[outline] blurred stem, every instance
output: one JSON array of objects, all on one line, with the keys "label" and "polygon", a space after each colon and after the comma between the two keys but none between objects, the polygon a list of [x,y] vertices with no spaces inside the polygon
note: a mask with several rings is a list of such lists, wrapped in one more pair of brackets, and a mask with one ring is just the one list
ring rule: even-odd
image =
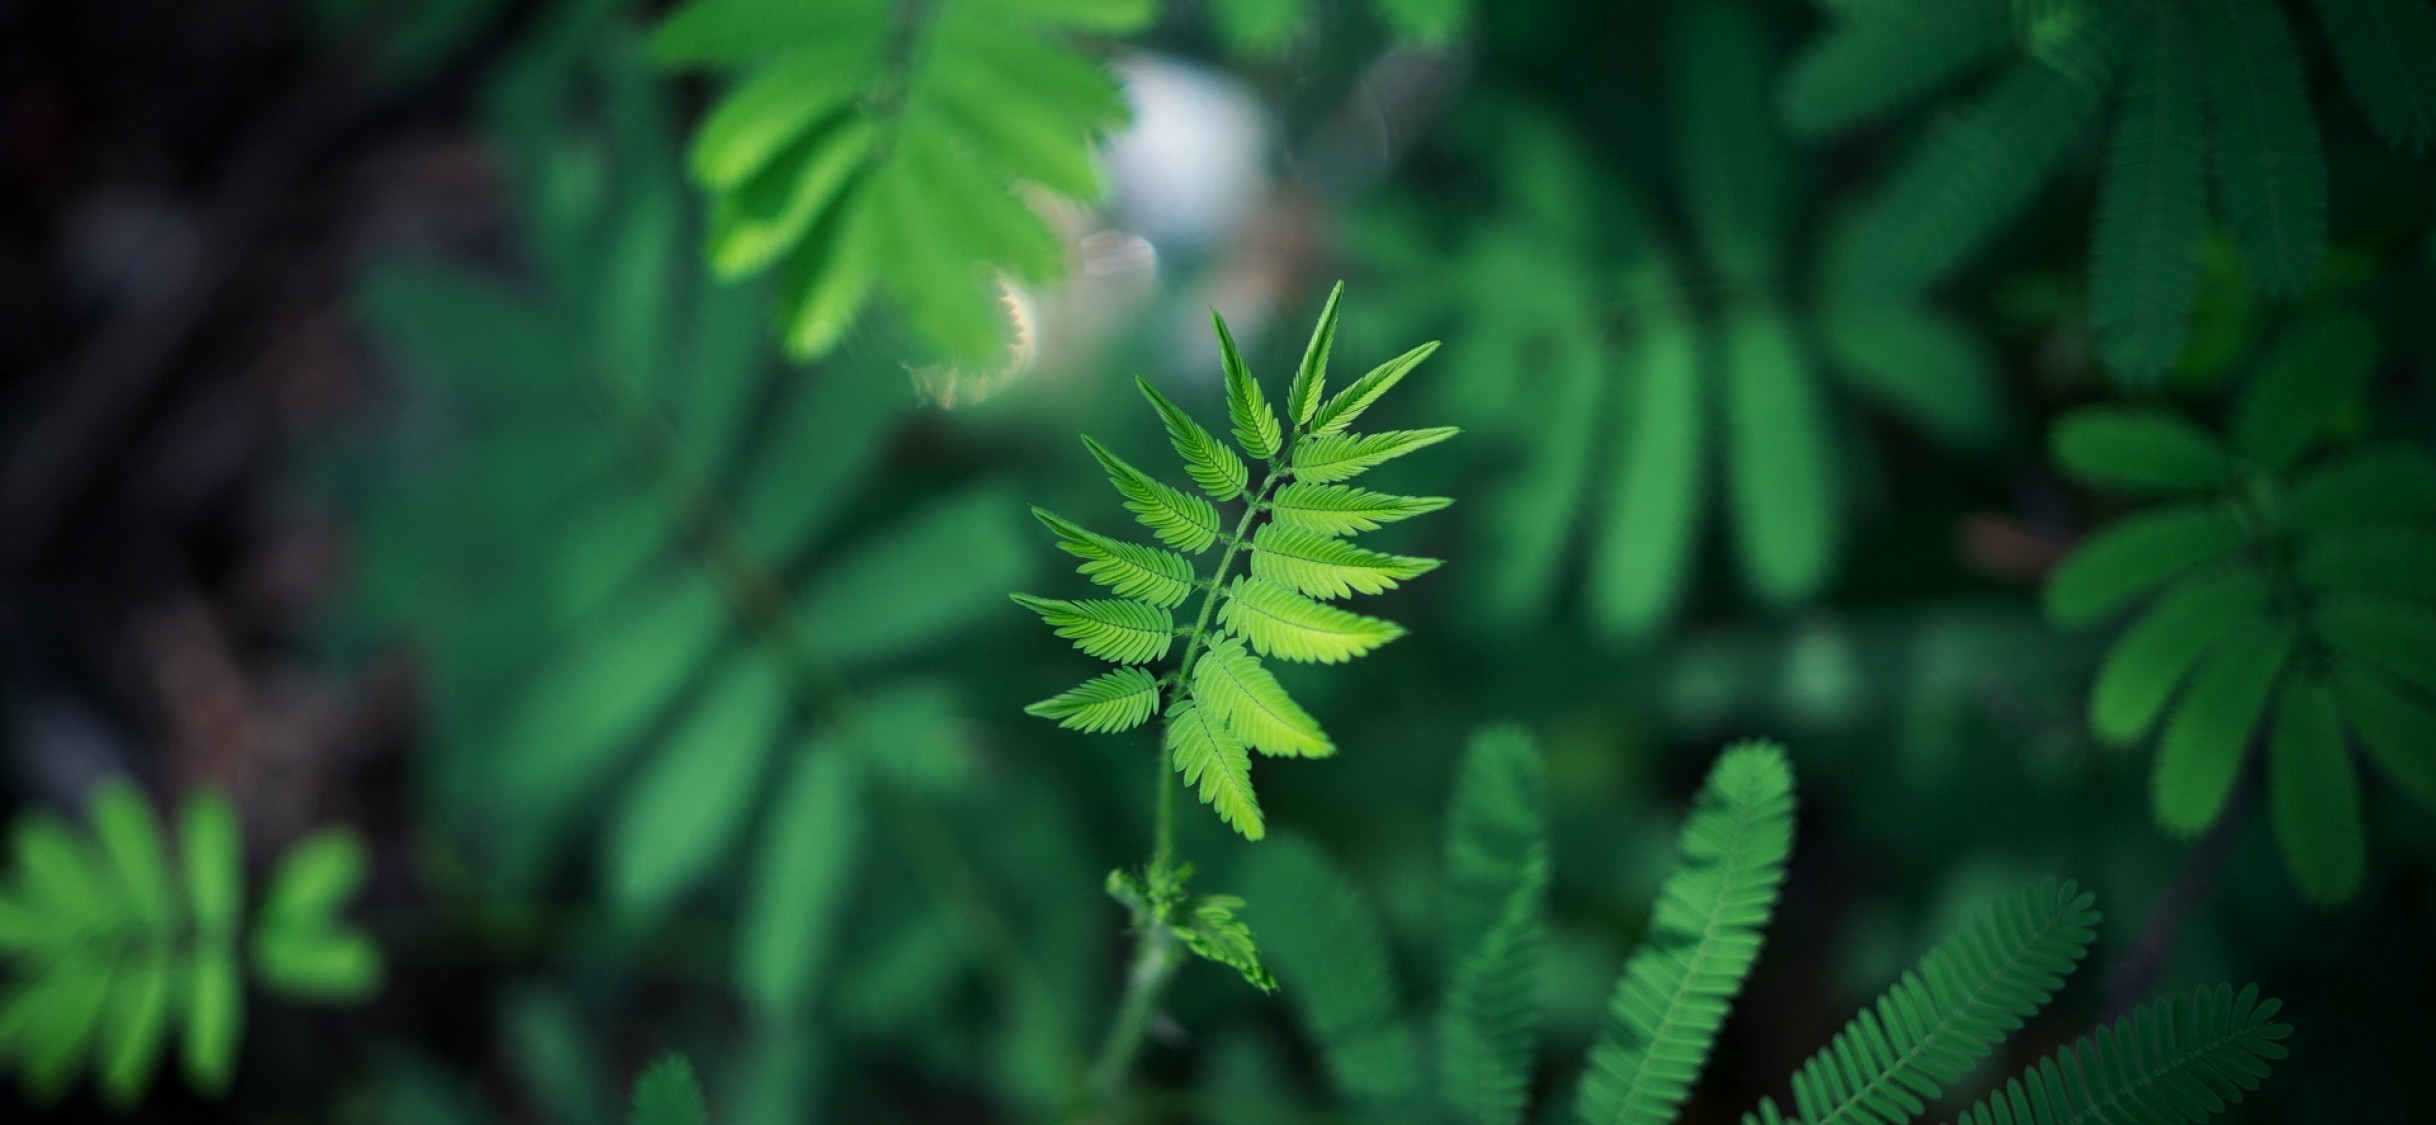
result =
[{"label": "blurred stem", "polygon": [[1122,1097],[1148,1031],[1150,1019],[1165,988],[1181,964],[1176,934],[1166,917],[1168,908],[1161,904],[1143,930],[1115,1019],[1092,1067],[1090,1089],[1094,1109],[1104,1109]]}]

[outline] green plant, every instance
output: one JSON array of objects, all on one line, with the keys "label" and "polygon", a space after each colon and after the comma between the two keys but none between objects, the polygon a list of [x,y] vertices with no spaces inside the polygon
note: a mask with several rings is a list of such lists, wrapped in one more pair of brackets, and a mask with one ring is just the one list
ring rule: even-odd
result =
[{"label": "green plant", "polygon": [[[1315,17],[1313,0],[1218,0],[1207,7],[1211,24],[1232,52],[1256,57],[1278,55],[1309,34]],[[1395,37],[1429,49],[1457,46],[1472,19],[1471,0],[1372,0],[1372,13]]]},{"label": "green plant", "polygon": [[21,815],[11,827],[10,864],[0,896],[0,1063],[19,1073],[36,1100],[53,1102],[89,1067],[107,1103],[123,1109],[141,1101],[174,1035],[187,1083],[213,1096],[229,1088],[241,1042],[247,977],[282,998],[324,1004],[363,999],[380,988],[383,959],[370,938],[338,917],[367,874],[364,845],[347,829],[324,829],[296,843],[277,864],[249,920],[246,915],[242,845],[235,810],[221,793],[198,789],[182,801],[175,852],[165,843],[154,813],[134,784],[118,778],[97,786],[88,801],[89,836],[42,810]]},{"label": "green plant", "polygon": [[2089,625],[2151,594],[2157,595],[2109,651],[2090,694],[2089,724],[2108,743],[2131,745],[2158,731],[2152,793],[2155,820],[2173,834],[2196,835],[2222,819],[2255,747],[2264,743],[2267,799],[2286,866],[2305,896],[2322,906],[2348,901],[2360,887],[2366,858],[2362,797],[2349,750],[2353,739],[2411,798],[2436,807],[2436,673],[2436,462],[2410,446],[2371,447],[2314,457],[2350,413],[2375,357],[2376,335],[2357,313],[2323,309],[2295,323],[2270,349],[2231,413],[2228,442],[2165,407],[2092,407],[2062,417],[2051,434],[2058,468],[2091,487],[2162,501],[2094,534],[2057,568],[2046,588],[2046,610],[2059,625]]},{"label": "green plant", "polygon": [[1068,33],[1121,34],[1143,26],[1158,9],[1146,0],[942,0],[917,5],[865,0],[800,5],[753,0],[697,0],[666,18],[653,35],[654,52],[666,64],[709,68],[740,76],[696,131],[689,169],[713,200],[707,240],[711,264],[724,278],[754,273],[784,259],[780,314],[789,351],[816,358],[835,347],[875,292],[894,298],[915,330],[952,359],[978,362],[1007,346],[1009,327],[995,271],[1026,283],[1047,282],[1063,270],[1064,246],[1024,197],[1033,190],[1089,200],[1102,189],[1090,141],[1127,118],[1115,80],[1068,44]]},{"label": "green plant", "polygon": [[683,1056],[672,1052],[659,1056],[635,1079],[627,1125],[707,1125],[708,1117],[698,1079],[690,1062]]},{"label": "green plant", "polygon": [[[1480,1125],[1513,1125],[1529,1111],[1537,1021],[1528,982],[1537,974],[1547,858],[1538,751],[1520,732],[1499,729],[1474,738],[1456,795],[1440,916],[1449,941],[1438,1013],[1435,1092],[1424,1087],[1423,1053],[1394,990],[1379,929],[1353,885],[1313,846],[1285,839],[1253,856],[1247,881],[1272,962],[1342,1095],[1408,1119],[1429,1115]],[[1647,929],[1616,980],[1606,1022],[1575,1097],[1574,1118],[1586,1125],[1664,1125],[1688,1098],[1763,944],[1793,838],[1794,780],[1783,750],[1768,743],[1741,743],[1721,753],[1701,788]],[[1743,1118],[1746,1125],[1861,1123],[1891,1125],[1916,1119],[2052,998],[2094,939],[2092,897],[2069,882],[2045,882],[2001,897],[1938,945],[1791,1078],[1791,1115],[1769,1099]],[[2174,1125],[2207,1120],[2254,1088],[2284,1051],[2277,1002],[2219,985],[2153,1004],[2064,1048],[1964,1115],[1972,1123],[2115,1121]]]},{"label": "green plant", "polygon": [[[1282,423],[1215,311],[1229,419],[1239,455],[1144,380],[1139,383],[1203,497],[1160,482],[1086,436],[1083,441],[1138,521],[1172,551],[1106,537],[1042,509],[1034,513],[1082,563],[1078,573],[1118,595],[1112,599],[1061,600],[1014,594],[1078,649],[1120,667],[1026,709],[1071,729],[1112,734],[1163,717],[1155,847],[1143,872],[1112,871],[1107,889],[1129,909],[1141,938],[1125,1001],[1094,1078],[1102,1097],[1114,1092],[1129,1070],[1152,1005],[1176,967],[1176,946],[1235,968],[1263,990],[1273,987],[1231,895],[1186,896],[1191,866],[1175,859],[1172,806],[1178,773],[1221,818],[1249,841],[1268,831],[1251,781],[1248,748],[1272,757],[1326,757],[1337,749],[1315,719],[1290,697],[1261,658],[1323,663],[1348,662],[1400,637],[1401,626],[1325,604],[1355,593],[1376,594],[1436,568],[1438,561],[1355,547],[1351,536],[1446,506],[1448,499],[1395,496],[1343,484],[1375,466],[1452,437],[1454,427],[1355,433],[1348,427],[1437,348],[1435,342],[1407,350],[1324,399],[1326,371],[1337,330],[1341,284],[1332,291],[1284,398]],[[1225,547],[1205,578],[1192,558],[1222,543]],[[1243,503],[1230,533],[1212,501]],[[1199,606],[1189,627],[1178,624],[1173,611],[1198,595]],[[1182,640],[1173,669],[1156,676],[1142,666],[1165,659]],[[1254,485],[1246,455],[1263,470]]]},{"label": "green plant", "polygon": [[[2153,384],[2181,355],[2199,286],[2201,252],[2209,230],[2208,183],[2211,165],[2219,207],[2253,288],[2267,295],[2292,295],[2317,277],[2327,243],[2328,170],[2292,30],[2277,0],[2229,0],[2207,3],[2092,3],[2081,0],[1899,0],[1840,6],[1832,24],[1789,70],[1780,94],[1784,118],[1796,131],[1815,136],[1852,128],[1932,92],[1993,58],[2005,61],[2005,74],[1931,127],[1849,232],[1836,269],[1842,284],[1872,291],[1920,289],[1939,280],[2020,212],[2099,118],[2112,91],[2122,89],[2089,254],[2090,317],[2102,358],[2125,385]],[[2436,140],[2436,16],[2417,0],[2319,0],[2313,7],[2353,97],[2388,147],[2415,155]]]}]

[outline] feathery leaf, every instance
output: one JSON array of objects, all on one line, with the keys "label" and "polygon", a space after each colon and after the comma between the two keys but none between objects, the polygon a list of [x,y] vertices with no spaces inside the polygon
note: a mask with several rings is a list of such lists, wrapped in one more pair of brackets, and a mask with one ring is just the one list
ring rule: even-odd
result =
[{"label": "feathery leaf", "polygon": [[2252,383],[2236,402],[2231,431],[2234,447],[2247,456],[2278,469],[2288,468],[2356,405],[2360,391],[2374,367],[2377,354],[2377,331],[2365,316],[2346,308],[2310,312],[2280,335],[2260,361]]},{"label": "feathery leaf", "polygon": [[1039,507],[1032,508],[1034,516],[1060,537],[1060,548],[1084,561],[1077,572],[1121,597],[1142,601],[1169,610],[1183,603],[1195,589],[1195,573],[1189,560],[1175,553],[1098,535]]},{"label": "feathery leaf", "polygon": [[1452,426],[1410,430],[1397,430],[1368,434],[1340,433],[1298,441],[1293,451],[1291,471],[1297,481],[1321,484],[1346,481],[1386,461],[1451,438],[1461,431]]},{"label": "feathery leaf", "polygon": [[2209,500],[2157,508],[2122,519],[2086,539],[2051,575],[2044,593],[2048,618],[2062,624],[2083,624],[2111,611],[2160,584],[2206,562],[2234,552],[2246,542],[2241,523],[2223,506]]},{"label": "feathery leaf", "polygon": [[1256,459],[1266,459],[1278,453],[1282,439],[1281,426],[1257,382],[1250,373],[1222,317],[1213,309],[1211,313],[1213,325],[1220,347],[1228,409],[1236,441],[1247,454]]},{"label": "feathery leaf", "polygon": [[2198,286],[2200,257],[2207,233],[2204,126],[2200,77],[2190,32],[2178,8],[2160,5],[2136,52],[2101,189],[2090,260],[2091,321],[2100,351],[2121,382],[2134,388],[2154,385],[2181,355]]},{"label": "feathery leaf", "polygon": [[1417,346],[1369,371],[1321,405],[1310,422],[1310,434],[1322,437],[1341,433],[1365,411],[1413,369],[1436,352],[1441,344],[1431,341]]},{"label": "feathery leaf", "polygon": [[1242,745],[1222,722],[1188,697],[1180,699],[1168,710],[1165,738],[1172,765],[1196,789],[1202,803],[1211,806],[1221,819],[1249,840],[1261,840],[1266,828],[1249,776],[1249,760]]},{"label": "feathery leaf", "polygon": [[1280,979],[1303,1024],[1322,1051],[1329,1076],[1337,1090],[1355,1099],[1382,1100],[1411,1094],[1420,1082],[1419,1042],[1401,1012],[1401,1000],[1391,975],[1386,941],[1377,918],[1361,889],[1310,843],[1289,835],[1257,851],[1248,861],[1243,883],[1259,924],[1268,964]]},{"label": "feathery leaf", "polygon": [[1207,549],[1220,535],[1220,520],[1210,501],[1183,492],[1141,472],[1087,436],[1082,439],[1124,499],[1124,505],[1164,543],[1193,554]]},{"label": "feathery leaf", "polygon": [[2387,146],[2415,155],[2436,142],[2436,12],[2417,0],[2315,0],[2318,16],[2352,95]]},{"label": "feathery leaf", "polygon": [[635,1080],[627,1125],[707,1125],[708,1118],[701,1089],[692,1066],[682,1055],[671,1052],[660,1056]]},{"label": "feathery leaf", "polygon": [[1259,654],[1298,662],[1339,663],[1363,656],[1377,647],[1404,635],[1405,630],[1395,623],[1350,612],[1309,599],[1288,588],[1260,577],[1238,577],[1232,582],[1218,611],[1220,625],[1246,640]]},{"label": "feathery leaf", "polygon": [[2182,415],[2162,407],[2085,407],[2058,420],[2050,431],[2049,453],[2059,469],[2084,483],[2134,494],[2166,494],[2206,491],[2222,485],[2230,475],[2231,461],[2216,440]]},{"label": "feathery leaf", "polygon": [[2262,613],[2239,621],[2216,646],[2212,656],[2197,672],[2161,738],[2152,780],[2152,808],[2159,825],[2178,835],[2193,837],[2213,824],[2221,814],[2274,685],[2294,644],[2290,631]]},{"label": "feathery leaf", "polygon": [[1213,500],[1223,501],[1232,499],[1244,492],[1249,472],[1240,457],[1145,380],[1137,377],[1137,386],[1161,416],[1173,446],[1186,465],[1186,471]]},{"label": "feathery leaf", "polygon": [[2327,170],[2297,47],[2280,6],[2272,0],[2221,0],[2189,6],[2197,26],[2212,108],[2215,182],[2226,226],[2237,244],[2251,287],[2275,295],[2295,293],[2315,277],[2326,253]]},{"label": "feathery leaf", "polygon": [[2078,1125],[2096,1121],[2115,1125],[2194,1125],[2211,1119],[2255,1089],[2273,1061],[2284,1059],[2289,1027],[2273,1019],[2280,1006],[2276,1000],[2259,1000],[2255,986],[2245,987],[2237,997],[2229,986],[2220,985],[2191,992],[2181,999],[2154,1002],[2041,1060],[2032,1070],[1964,1112],[1957,1125]]},{"label": "feathery leaf", "polygon": [[1509,727],[1487,729],[1474,736],[1459,772],[1446,835],[1442,938],[1449,979],[1437,1018],[1440,1100],[1456,1120],[1474,1125],[1514,1125],[1526,1106],[1539,1020],[1536,979],[1545,931],[1546,891],[1550,876],[1543,773],[1538,748],[1523,730]]},{"label": "feathery leaf", "polygon": [[2010,4],[2003,0],[1885,0],[1876,3],[1841,5],[1830,29],[1805,48],[1787,70],[1778,96],[1784,121],[1796,133],[1820,136],[1862,124],[1927,93],[2004,49],[2011,42]]},{"label": "feathery leaf", "polygon": [[1210,641],[1193,664],[1193,697],[1207,713],[1214,714],[1243,743],[1265,754],[1277,756],[1322,757],[1332,755],[1336,749],[1314,719],[1294,702],[1272,675],[1237,637],[1221,635]]},{"label": "feathery leaf", "polygon": [[1299,428],[1310,423],[1319,407],[1325,384],[1326,370],[1338,325],[1340,301],[1344,290],[1343,282],[1339,281],[1332,288],[1314,328],[1312,336],[1286,396],[1286,412],[1292,424]]},{"label": "feathery leaf", "polygon": [[1026,714],[1058,721],[1061,726],[1090,733],[1118,732],[1141,725],[1158,709],[1159,682],[1140,667],[1123,667],[1104,673],[1054,697],[1025,706]]},{"label": "feathery leaf", "polygon": [[1343,598],[1353,593],[1376,594],[1439,567],[1440,560],[1387,554],[1359,547],[1340,539],[1281,524],[1263,524],[1252,537],[1251,574],[1311,596],[1326,599]]},{"label": "feathery leaf", "polygon": [[2144,737],[2175,691],[2213,645],[2229,631],[2233,624],[2265,608],[2269,589],[2258,572],[2245,568],[2177,584],[2123,633],[2105,657],[2091,692],[2090,714],[2093,731],[2118,746]]},{"label": "feathery leaf", "polygon": [[1037,613],[1063,637],[1087,654],[1118,664],[1141,664],[1164,657],[1174,640],[1174,620],[1168,610],[1142,602],[1112,599],[1059,600],[1017,593],[1010,595],[1017,603]]},{"label": "feathery leaf", "polygon": [[2323,907],[2344,903],[2357,894],[2367,859],[2358,780],[2345,743],[2343,722],[2328,686],[2311,676],[2289,676],[2278,699],[2276,721],[2269,746],[2267,784],[2276,837],[2287,867],[2306,898]]},{"label": "feathery leaf", "polygon": [[1249,927],[1236,914],[1246,905],[1240,897],[1228,895],[1203,895],[1194,899],[1183,909],[1178,931],[1189,950],[1202,957],[1236,969],[1246,981],[1264,992],[1276,992],[1277,984],[1262,962]]},{"label": "feathery leaf", "polygon": [[1669,300],[1655,307],[1645,320],[1620,392],[1624,417],[1616,433],[1618,446],[1592,556],[1587,594],[1593,618],[1611,635],[1642,637],[1660,626],[1680,601],[1700,538],[1700,522],[1706,507],[1707,470],[1699,328],[1686,309]]},{"label": "feathery leaf", "polygon": [[1453,502],[1447,497],[1410,497],[1393,495],[1352,486],[1294,482],[1279,488],[1268,505],[1272,518],[1279,523],[1332,536],[1344,536],[1374,530],[1385,524],[1444,509]]},{"label": "feathery leaf", "polygon": [[1840,520],[1835,475],[1816,378],[1781,310],[1754,303],[1731,314],[1724,328],[1724,421],[1728,487],[1733,502],[1727,505],[1744,577],[1754,593],[1771,604],[1787,604],[1807,598],[1825,581],[1834,556]]}]

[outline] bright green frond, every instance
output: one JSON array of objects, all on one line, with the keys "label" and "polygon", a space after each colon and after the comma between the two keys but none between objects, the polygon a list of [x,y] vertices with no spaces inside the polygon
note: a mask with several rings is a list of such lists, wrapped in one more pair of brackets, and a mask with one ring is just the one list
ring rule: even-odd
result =
[{"label": "bright green frond", "polygon": [[1062,637],[1073,641],[1076,648],[1098,658],[1121,664],[1139,664],[1158,659],[1167,653],[1174,638],[1174,622],[1168,610],[1142,602],[1112,599],[1060,600],[1013,593],[1014,601],[1040,615]]},{"label": "bright green frond", "polygon": [[2225,224],[2237,244],[2251,287],[2268,294],[2296,293],[2316,276],[2326,250],[2327,171],[2297,47],[2280,6],[2273,0],[2217,0],[2188,6],[2197,26],[2212,108],[2215,181]]},{"label": "bright green frond", "polygon": [[2049,452],[2060,470],[2086,484],[2136,494],[2170,494],[2215,489],[2228,479],[2232,466],[2228,455],[2213,437],[2180,414],[2164,408],[2123,406],[2086,408],[2061,417],[2050,430]]},{"label": "bright green frond", "polygon": [[1174,553],[1099,535],[1035,506],[1032,514],[1061,538],[1060,547],[1083,561],[1077,572],[1123,597],[1170,609],[1183,603],[1195,589],[1195,573],[1189,559]]},{"label": "bright green frond", "polygon": [[1026,714],[1057,721],[1063,727],[1094,733],[1121,731],[1141,725],[1156,711],[1159,700],[1158,681],[1139,667],[1124,667],[1102,674],[1052,698],[1027,705]]},{"label": "bright green frond", "polygon": [[634,1082],[627,1125],[707,1125],[708,1117],[701,1088],[691,1064],[684,1056],[671,1052],[660,1055]]},{"label": "bright green frond", "polygon": [[1286,412],[1293,426],[1302,427],[1310,423],[1319,407],[1325,384],[1326,370],[1336,333],[1344,284],[1339,280],[1332,289],[1318,319],[1302,360],[1286,396]]},{"label": "bright green frond", "polygon": [[2196,49],[2188,26],[2176,7],[2160,6],[2134,53],[2125,100],[2118,117],[2098,207],[2090,261],[2091,325],[2102,355],[2122,383],[2135,387],[2154,386],[2181,356],[2198,287],[2201,252],[2207,235],[2203,101]]},{"label": "bright green frond", "polygon": [[1878,3],[1842,5],[1829,29],[1803,50],[1787,71],[1779,96],[1783,120],[1796,133],[1816,135],[1835,132],[1866,122],[1931,91],[2007,47],[2011,41],[2010,4],[2005,0],[1886,0]]},{"label": "bright green frond", "polygon": [[1666,1125],[1694,1086],[1735,999],[1760,953],[1792,845],[1795,803],[1793,774],[1782,748],[1762,742],[1730,747],[1715,763],[1678,841],[1676,866],[1665,882],[1648,929],[1617,980],[1600,1040],[1592,1052],[1575,1119],[1588,1125]]},{"label": "bright green frond", "polygon": [[1804,1064],[1793,1080],[1793,1100],[1804,1125],[1900,1125],[1915,1118],[2051,998],[2088,949],[2098,917],[2092,897],[2072,883],[2049,881],[2003,898],[1930,952],[1873,1006],[1860,1012],[1827,1048]]},{"label": "bright green frond", "polygon": [[1270,502],[1271,516],[1276,522],[1332,536],[1347,536],[1376,529],[1382,525],[1449,507],[1453,500],[1445,497],[1412,497],[1393,495],[1350,486],[1295,482],[1278,489]]},{"label": "bright green frond", "polygon": [[1325,402],[1310,421],[1310,432],[1314,437],[1340,434],[1365,411],[1415,367],[1437,351],[1440,342],[1432,341],[1415,347],[1369,371]]},{"label": "bright green frond", "polygon": [[2091,692],[2090,715],[2092,728],[2100,737],[2118,745],[2127,745],[2146,735],[2170,698],[2212,646],[2236,623],[2258,612],[2267,605],[2268,587],[2254,569],[2244,568],[2177,584],[2123,633],[2104,658]]},{"label": "bright green frond", "polygon": [[1261,933],[1267,962],[1279,978],[1305,1029],[1323,1053],[1328,1075],[1339,1092],[1358,1100],[1382,1100],[1414,1093],[1421,1078],[1419,1043],[1402,1011],[1382,927],[1363,890],[1307,841],[1289,836],[1258,850],[1248,861],[1243,884]]},{"label": "bright green frond", "polygon": [[2389,147],[2416,155],[2436,142],[2436,12],[2417,0],[2315,0],[2319,19],[2352,95],[2381,138]]},{"label": "bright green frond", "polygon": [[1220,520],[1215,508],[1207,500],[1183,492],[1141,472],[1087,436],[1082,439],[1124,499],[1125,506],[1164,543],[1193,554],[1207,549],[1220,535]]},{"label": "bright green frond", "polygon": [[2088,538],[2052,573],[2044,594],[2049,619],[2065,624],[2080,624],[2096,619],[2186,571],[2235,551],[2246,541],[2243,529],[2233,513],[2215,502],[2192,502],[2142,512],[2117,522]]},{"label": "bright green frond", "polygon": [[1184,908],[1178,930],[1188,949],[1202,957],[1236,969],[1246,981],[1264,992],[1275,992],[1278,985],[1261,960],[1250,928],[1236,914],[1246,905],[1240,897],[1228,895],[1205,895],[1194,899]]},{"label": "bright green frond", "polygon": [[1248,470],[1239,456],[1144,379],[1137,378],[1137,385],[1161,416],[1173,446],[1185,463],[1187,472],[1212,499],[1222,501],[1232,499],[1244,492],[1248,479]]},{"label": "bright green frond", "polygon": [[1270,672],[1235,637],[1222,635],[1210,641],[1193,666],[1193,698],[1209,713],[1215,715],[1240,741],[1266,754],[1277,756],[1326,757],[1336,750],[1314,719],[1292,700]]},{"label": "bright green frond", "polygon": [[2276,681],[2292,649],[2295,639],[2285,626],[2263,612],[2238,621],[2215,648],[2211,657],[2196,673],[2161,737],[2153,777],[2153,812],[2160,825],[2178,835],[2193,837],[2213,824],[2221,814]]},{"label": "bright green frond", "polygon": [[1266,401],[1258,382],[1253,378],[1222,317],[1213,308],[1212,323],[1220,346],[1226,396],[1234,437],[1243,450],[1255,459],[1266,459],[1277,454],[1281,446],[1282,430],[1276,414]]},{"label": "bright green frond", "polygon": [[2282,1045],[2291,1028],[2274,1019],[2280,1002],[2260,999],[2253,985],[2237,994],[2227,985],[2197,989],[2179,999],[2153,1002],[2067,1046],[1967,1111],[1957,1125],[2198,1125],[2213,1119],[2254,1090],[2287,1051]]},{"label": "bright green frond", "polygon": [[1218,612],[1221,625],[1247,641],[1259,654],[1298,662],[1339,663],[1365,655],[1371,650],[1404,635],[1405,629],[1392,622],[1357,614],[1311,600],[1283,586],[1259,577],[1239,577],[1232,583]]},{"label": "bright green frond", "polygon": [[2345,742],[2343,721],[2331,690],[2313,676],[2288,677],[2279,698],[2268,758],[2267,784],[2277,841],[2296,884],[2312,902],[2330,907],[2347,901],[2358,891],[2366,863],[2366,844],[2358,779]]},{"label": "bright green frond", "polygon": [[1440,560],[1386,554],[1359,547],[1340,539],[1272,522],[1261,526],[1253,536],[1252,575],[1315,597],[1334,600],[1355,593],[1376,594],[1439,567]]},{"label": "bright green frond", "polygon": [[1201,802],[1212,807],[1222,820],[1248,839],[1258,841],[1265,835],[1265,825],[1249,776],[1249,761],[1243,746],[1218,718],[1188,697],[1172,705],[1167,714],[1166,743],[1173,767],[1182,774],[1187,784],[1196,786]]},{"label": "bright green frond", "polygon": [[1384,462],[1451,438],[1460,431],[1454,427],[1436,427],[1427,429],[1386,431],[1373,434],[1340,433],[1299,441],[1293,450],[1292,469],[1296,481],[1322,484],[1346,481]]}]

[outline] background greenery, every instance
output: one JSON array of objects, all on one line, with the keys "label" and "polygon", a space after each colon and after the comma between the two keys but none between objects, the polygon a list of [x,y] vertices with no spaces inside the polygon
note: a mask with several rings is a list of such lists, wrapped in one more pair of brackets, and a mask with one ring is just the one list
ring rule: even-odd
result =
[{"label": "background greenery", "polygon": [[[301,676],[406,682],[377,758],[303,805],[262,797],[277,761],[180,759],[174,712],[117,715],[129,748],[96,767],[42,732],[93,656],[28,623],[81,556],[43,541],[12,552],[11,797],[25,808],[10,854],[38,906],[47,849],[97,773],[131,773],[162,810],[198,781],[232,782],[265,895],[244,1021],[149,1080],[157,1030],[59,1032],[75,996],[234,973],[224,894],[192,968],[82,969],[0,918],[1,1050],[28,1118],[452,1123],[613,1121],[647,1059],[682,1049],[717,1121],[1060,1120],[1117,1002],[1130,939],[1102,880],[1148,852],[1156,732],[1086,737],[1022,713],[1098,669],[1005,595],[1084,596],[1030,503],[1109,533],[1124,522],[1078,432],[1179,485],[1137,375],[1222,432],[1214,305],[1277,400],[1334,280],[1345,278],[1335,386],[1427,339],[1445,344],[1363,423],[1465,430],[1363,484],[1456,503],[1363,541],[1446,565],[1364,604],[1410,631],[1347,668],[1276,667],[1339,753],[1256,773],[1269,838],[1251,843],[1187,804],[1179,848],[1274,952],[1282,996],[1196,963],[1169,990],[1122,1115],[1188,1121],[1413,1120],[1384,1096],[1401,1064],[1344,1058],[1345,1027],[1414,1035],[1454,969],[1440,931],[1446,827],[1475,730],[1519,728],[1544,748],[1548,912],[1536,974],[1512,984],[1543,1030],[1524,1085],[1533,1121],[1569,1116],[1618,971],[1645,930],[1701,779],[1729,741],[1778,738],[1801,781],[1800,821],[1769,942],[1682,1120],[1728,1121],[1760,1102],[1923,951],[2017,887],[2074,878],[2104,913],[2087,963],[2044,1012],[1935,1106],[1941,1120],[2089,1026],[2205,983],[2256,981],[2297,1029],[2273,1081],[2226,1120],[2436,1120],[2427,1015],[2436,1009],[2436,379],[2436,11],[2423,0],[1702,0],[1659,4],[1078,0],[317,1],[278,6],[274,25],[382,112],[474,143],[483,234],[441,238],[407,223],[330,236],[352,407],[280,434],[266,471],[344,547],[343,578],[264,645]],[[113,786],[94,802],[95,924],[190,936],[148,888],[135,791]]]}]

